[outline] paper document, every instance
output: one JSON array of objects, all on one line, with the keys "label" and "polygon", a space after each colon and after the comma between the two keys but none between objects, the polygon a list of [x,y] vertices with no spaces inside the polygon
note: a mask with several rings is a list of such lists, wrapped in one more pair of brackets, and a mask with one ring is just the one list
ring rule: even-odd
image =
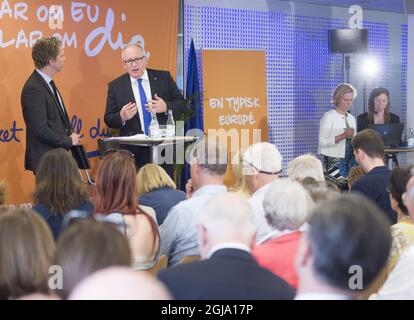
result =
[{"label": "paper document", "polygon": [[120,141],[128,141],[145,140],[150,138],[147,135],[143,134],[137,134],[132,136],[113,137],[105,138],[105,141],[113,140]]}]

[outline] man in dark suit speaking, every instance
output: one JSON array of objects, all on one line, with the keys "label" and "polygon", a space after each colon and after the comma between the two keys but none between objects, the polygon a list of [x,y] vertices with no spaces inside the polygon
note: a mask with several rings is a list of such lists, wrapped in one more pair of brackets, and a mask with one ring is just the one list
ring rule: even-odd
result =
[{"label": "man in dark suit speaking", "polygon": [[[156,112],[159,123],[162,125],[166,123],[168,110],[172,110],[175,120],[186,108],[186,103],[176,84],[168,71],[155,70],[146,68],[149,59],[148,54],[140,45],[129,45],[122,50],[122,56],[123,68],[128,72],[109,83],[107,97],[106,110],[104,119],[105,123],[109,128],[120,129],[120,136],[129,136],[141,133],[148,134],[148,129],[151,118],[151,112]],[[134,153],[138,167],[149,162],[149,153],[147,149],[133,146],[128,148]]]},{"label": "man in dark suit speaking", "polygon": [[80,135],[71,132],[71,127],[68,115],[62,97],[53,80],[53,76],[57,73],[61,71],[64,65],[65,57],[61,42],[56,37],[39,39],[33,47],[32,52],[32,56],[36,69],[31,75],[24,85],[21,96],[21,103],[23,115],[26,126],[26,138],[25,169],[35,172],[42,157],[49,150],[55,148],[62,148],[69,149],[71,146],[80,144]]}]

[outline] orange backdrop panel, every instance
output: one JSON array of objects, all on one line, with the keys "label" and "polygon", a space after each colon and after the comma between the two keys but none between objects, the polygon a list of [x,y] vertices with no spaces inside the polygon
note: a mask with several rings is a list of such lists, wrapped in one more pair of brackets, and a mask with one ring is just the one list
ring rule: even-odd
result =
[{"label": "orange backdrop panel", "polygon": [[[266,68],[265,51],[247,50],[202,50],[204,121],[205,134],[209,135],[216,134],[210,129],[225,129],[219,135],[228,134],[227,144],[231,158],[239,149],[256,142],[268,140],[267,113]],[[226,176],[226,182],[230,183],[232,178],[230,169]],[[234,136],[237,131],[238,138]],[[233,128],[233,134],[229,134]]]},{"label": "orange backdrop panel", "polygon": [[[82,140],[88,152],[97,150],[96,139],[108,133],[103,123],[107,88],[107,83],[124,72],[120,56],[122,46],[133,40],[142,43],[150,54],[149,67],[157,69],[169,70],[175,77],[178,21],[178,0],[146,0],[134,1],[120,0],[96,1],[88,0],[76,2],[59,0],[45,1],[28,0],[23,2],[11,1],[2,1],[0,15],[0,179],[5,180],[8,188],[7,204],[17,204],[31,202],[31,194],[34,189],[34,178],[31,172],[24,172],[25,127],[20,106],[20,96],[23,85],[34,68],[31,56],[31,48],[35,40],[41,36],[49,37],[56,34],[61,36],[65,50],[66,60],[64,68],[55,78],[63,97],[75,130],[84,135]],[[60,5],[62,10],[55,17],[48,14],[51,5]]]}]

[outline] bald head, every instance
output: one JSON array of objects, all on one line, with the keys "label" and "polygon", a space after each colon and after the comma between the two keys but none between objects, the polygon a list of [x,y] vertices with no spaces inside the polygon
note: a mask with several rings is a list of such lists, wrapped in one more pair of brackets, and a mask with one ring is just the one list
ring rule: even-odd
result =
[{"label": "bald head", "polygon": [[170,295],[167,290],[162,284],[149,274],[145,272],[136,271],[123,267],[112,267],[94,273],[86,278],[75,287],[69,297],[69,300],[150,300],[167,300],[171,299]]}]

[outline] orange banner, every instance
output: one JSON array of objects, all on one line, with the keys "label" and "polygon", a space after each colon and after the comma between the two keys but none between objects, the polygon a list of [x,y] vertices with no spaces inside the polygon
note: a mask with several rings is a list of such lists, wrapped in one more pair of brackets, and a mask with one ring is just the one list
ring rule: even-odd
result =
[{"label": "orange banner", "polygon": [[255,142],[268,141],[267,112],[266,73],[266,62],[265,51],[243,50],[202,50],[203,79],[204,115],[204,130],[207,135],[218,135],[222,142],[226,139],[230,157],[240,150]]},{"label": "orange banner", "polygon": [[88,152],[97,150],[97,138],[109,135],[103,122],[108,82],[120,75],[124,72],[121,62],[121,48],[132,41],[141,43],[150,54],[149,67],[157,69],[168,70],[175,76],[176,66],[178,19],[178,0],[145,0],[135,1],[119,0],[97,1],[87,0],[79,2],[59,0],[45,1],[12,1],[2,0],[0,8],[0,159],[0,180],[5,180],[7,184],[7,204],[17,204],[31,202],[31,195],[34,190],[34,177],[31,172],[24,172],[25,128],[20,103],[20,96],[23,85],[34,68],[31,56],[31,48],[37,39],[41,37],[57,36],[62,39],[66,57],[65,66],[55,79],[64,99],[74,130],[83,135],[82,141]]}]

